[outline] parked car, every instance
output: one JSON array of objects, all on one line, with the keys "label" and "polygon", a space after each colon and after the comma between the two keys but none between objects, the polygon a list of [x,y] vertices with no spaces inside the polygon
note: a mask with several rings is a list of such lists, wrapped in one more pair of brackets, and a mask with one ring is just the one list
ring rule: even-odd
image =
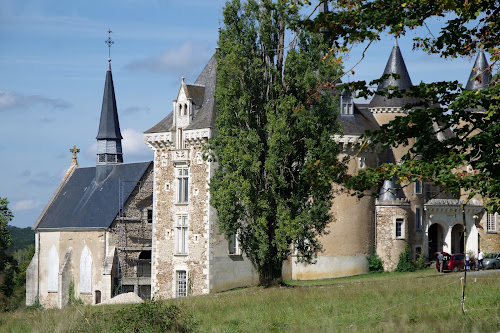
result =
[{"label": "parked car", "polygon": [[493,269],[500,268],[500,253],[489,253],[487,254],[486,254],[484,259],[483,261],[483,265],[485,269]]},{"label": "parked car", "polygon": [[[465,267],[465,255],[463,254],[450,254],[446,252],[443,252],[443,271],[449,271],[458,272],[459,270],[463,270]],[[476,268],[476,263],[475,259],[471,259],[470,262],[470,269],[473,270]],[[440,262],[436,261],[436,268],[439,272],[440,266],[439,268],[439,263]],[[436,255],[438,254],[437,252]]]}]

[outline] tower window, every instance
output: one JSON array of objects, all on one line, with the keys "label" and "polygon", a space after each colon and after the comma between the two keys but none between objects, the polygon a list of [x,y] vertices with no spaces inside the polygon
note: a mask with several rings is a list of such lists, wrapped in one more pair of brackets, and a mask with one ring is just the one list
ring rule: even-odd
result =
[{"label": "tower window", "polygon": [[185,215],[180,215],[178,216],[177,217],[177,254],[187,254],[188,234],[188,217]]},{"label": "tower window", "polygon": [[404,228],[404,219],[402,218],[396,218],[395,223],[395,238],[398,239],[402,239],[406,238],[404,236],[405,233]]},{"label": "tower window", "polygon": [[416,230],[419,231],[421,230],[422,222],[422,211],[420,207],[416,207],[415,210],[415,216]]},{"label": "tower window", "polygon": [[184,104],[184,114],[186,117],[188,110],[187,104]]}]

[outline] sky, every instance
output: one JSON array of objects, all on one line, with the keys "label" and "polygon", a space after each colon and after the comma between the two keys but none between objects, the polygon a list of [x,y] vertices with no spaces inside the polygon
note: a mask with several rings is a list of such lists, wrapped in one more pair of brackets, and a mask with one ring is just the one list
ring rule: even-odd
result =
[{"label": "sky", "polygon": [[[0,197],[6,197],[15,216],[10,224],[19,227],[32,227],[70,166],[72,154],[68,150],[75,145],[79,148],[78,161],[80,167],[95,166],[96,142],[108,56],[108,48],[104,41],[108,38],[108,30],[112,30],[111,64],[122,136],[124,162],[151,161],[154,153],[144,144],[143,133],[170,113],[183,75],[187,83],[192,83],[214,53],[225,0],[76,0],[72,1],[38,0],[0,0]],[[447,80],[457,80],[465,84],[473,65],[474,59],[461,59],[447,60],[412,50],[413,32],[398,41],[413,83]],[[370,80],[378,78],[382,74],[394,42],[390,36],[382,36],[382,40],[370,46],[361,63],[354,68],[354,74],[342,80]],[[357,46],[346,59],[346,68],[350,68],[359,61],[364,46]],[[438,33],[440,21],[429,26],[433,33]],[[428,33],[421,30],[415,33]]]}]

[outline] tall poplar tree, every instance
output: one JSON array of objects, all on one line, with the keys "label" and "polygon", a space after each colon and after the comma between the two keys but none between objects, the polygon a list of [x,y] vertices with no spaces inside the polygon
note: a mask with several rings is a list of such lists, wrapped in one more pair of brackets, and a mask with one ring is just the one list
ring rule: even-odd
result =
[{"label": "tall poplar tree", "polygon": [[226,3],[224,10],[224,26],[220,33],[218,58],[216,95],[217,111],[216,127],[218,135],[210,141],[211,158],[218,162],[218,167],[210,182],[211,204],[217,209],[219,230],[228,237],[236,233],[240,248],[253,263],[259,274],[261,284],[267,286],[280,281],[283,261],[295,252],[299,261],[311,263],[322,248],[317,236],[324,233],[329,220],[332,195],[330,182],[344,172],[342,164],[337,161],[338,147],[331,137],[340,130],[336,120],[338,102],[331,88],[331,80],[338,76],[339,66],[329,62],[324,56],[329,50],[321,35],[313,35],[304,31],[290,31],[299,17],[297,10],[280,1],[265,0],[241,2],[234,0]]}]

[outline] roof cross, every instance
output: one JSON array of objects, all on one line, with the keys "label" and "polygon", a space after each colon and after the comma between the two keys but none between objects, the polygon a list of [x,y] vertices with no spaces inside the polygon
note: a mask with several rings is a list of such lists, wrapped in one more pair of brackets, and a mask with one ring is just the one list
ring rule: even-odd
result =
[{"label": "roof cross", "polygon": [[77,156],[76,154],[80,152],[80,149],[76,148],[76,145],[74,145],[72,149],[69,149],[70,152],[73,153],[72,158],[75,162],[77,160]]},{"label": "roof cross", "polygon": [[110,51],[111,47],[114,43],[115,42],[111,39],[110,35],[112,32],[109,28],[108,30],[108,38],[109,39],[105,40],[105,42],[108,46],[108,62],[111,62]]}]

